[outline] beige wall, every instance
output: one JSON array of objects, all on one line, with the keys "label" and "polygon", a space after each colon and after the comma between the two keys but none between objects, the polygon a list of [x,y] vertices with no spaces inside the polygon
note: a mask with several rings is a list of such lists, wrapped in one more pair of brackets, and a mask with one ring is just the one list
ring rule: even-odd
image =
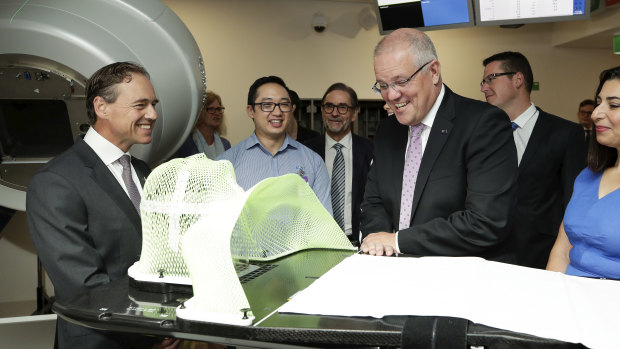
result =
[{"label": "beige wall", "polygon": [[[314,33],[310,25],[310,18],[315,12],[322,11],[332,23],[329,28],[333,28],[336,19],[354,14],[369,5],[364,3],[303,0],[163,0],[185,22],[197,40],[205,62],[208,87],[220,93],[227,108],[226,114],[230,139],[234,144],[250,134],[254,127],[245,112],[248,87],[256,78],[266,75],[279,75],[304,98],[320,98],[327,86],[336,81],[342,81],[354,87],[362,99],[378,98],[369,89],[374,80],[372,64],[372,50],[380,37],[376,27],[368,31],[361,29],[354,38],[343,37],[329,30],[321,34]],[[597,76],[602,69],[620,64],[620,57],[612,55],[611,50],[552,47],[552,40],[567,42],[573,36],[571,23],[527,25],[519,29],[503,29],[496,27],[484,27],[428,32],[436,45],[442,66],[444,81],[456,92],[472,98],[482,99],[478,84],[482,76],[481,60],[494,53],[506,50],[518,50],[528,56],[533,67],[535,79],[540,82],[541,90],[533,93],[533,101],[548,111],[576,121],[577,102],[593,95]],[[36,283],[36,258],[27,231],[24,213],[18,213],[0,236],[0,303],[34,299]],[[596,23],[589,23],[588,28],[596,27]]]},{"label": "beige wall", "polygon": [[[366,3],[301,0],[163,0],[184,21],[195,37],[205,60],[208,88],[220,93],[227,109],[228,137],[235,144],[253,131],[253,126],[245,112],[248,88],[256,78],[266,75],[279,75],[303,98],[319,98],[331,83],[341,81],[351,85],[364,100],[378,98],[369,88],[374,81],[372,51],[380,36],[376,27],[368,31],[362,29],[353,39],[331,32],[337,19],[353,14],[370,5]],[[565,27],[557,27],[553,24],[529,24],[519,29],[504,29],[497,27],[480,27],[427,32],[436,44],[445,83],[456,92],[472,98],[482,99],[478,84],[482,77],[482,60],[492,54],[506,50],[517,50],[525,54],[531,62],[535,78],[540,84],[540,91],[533,92],[533,101],[545,110],[575,121],[578,102],[593,95],[598,74],[602,69],[620,64],[620,58],[607,49],[563,48],[552,46],[552,36],[571,31]],[[317,35],[311,28],[311,16],[320,10],[331,22],[326,32]]]}]

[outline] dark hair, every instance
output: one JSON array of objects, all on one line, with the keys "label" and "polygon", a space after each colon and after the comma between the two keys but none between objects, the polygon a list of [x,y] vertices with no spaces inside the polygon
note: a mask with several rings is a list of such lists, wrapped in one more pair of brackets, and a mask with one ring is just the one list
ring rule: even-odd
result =
[{"label": "dark hair", "polygon": [[251,86],[249,90],[247,103],[249,105],[253,105],[255,100],[257,96],[257,92],[258,88],[265,84],[270,83],[274,83],[279,85],[283,87],[287,92],[290,97],[290,91],[284,82],[280,77],[274,76],[268,76],[266,77],[262,77],[256,80]]},{"label": "dark hair", "polygon": [[93,126],[96,122],[97,118],[94,108],[94,101],[95,97],[99,96],[104,99],[107,103],[114,103],[118,97],[117,85],[122,82],[129,83],[132,79],[132,74],[140,74],[150,79],[150,76],[144,68],[136,63],[130,62],[117,62],[105,66],[96,71],[87,81],[86,86],[86,107],[89,121]]},{"label": "dark hair", "polygon": [[298,108],[299,108],[300,100],[300,98],[296,91],[289,89],[288,91],[291,99],[291,103],[294,105]]},{"label": "dark hair", "polygon": [[[618,154],[618,150],[614,148],[603,145],[599,143],[595,140],[596,136],[595,137],[591,137],[588,151],[587,162],[588,167],[594,172],[600,172],[607,168],[614,166],[617,160]],[[599,77],[600,82],[597,88],[595,97],[597,100],[605,82],[612,80],[620,80],[620,66],[602,71]]]},{"label": "dark hair", "polygon": [[580,101],[579,108],[580,108],[586,105],[590,105],[595,106],[595,104],[594,100],[590,99],[586,99],[581,102]]},{"label": "dark hair", "polygon": [[327,89],[322,98],[322,105],[325,101],[325,99],[328,94],[333,91],[338,90],[348,93],[354,108],[358,108],[358,98],[356,93],[354,89],[350,87],[343,83],[338,82],[333,84]]},{"label": "dark hair", "polygon": [[500,61],[502,63],[500,65],[504,72],[519,72],[523,74],[525,81],[527,91],[530,93],[532,89],[533,81],[533,75],[531,67],[526,57],[522,54],[518,52],[507,51],[505,52],[497,53],[483,60],[483,66],[486,66],[491,63],[496,61]]}]

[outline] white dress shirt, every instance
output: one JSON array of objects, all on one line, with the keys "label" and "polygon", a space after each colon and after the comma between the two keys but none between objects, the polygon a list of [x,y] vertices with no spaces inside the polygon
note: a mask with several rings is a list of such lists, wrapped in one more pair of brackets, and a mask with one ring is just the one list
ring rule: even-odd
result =
[{"label": "white dress shirt", "polygon": [[[121,156],[126,154],[130,156],[130,154],[124,152],[98,133],[91,126],[84,137],[84,140],[95,152],[107,167],[127,194],[129,197],[129,194],[125,184],[122,178],[122,166],[118,160]],[[135,170],[131,165],[132,178],[142,197],[142,187]]]},{"label": "white dress shirt", "polygon": [[351,210],[352,204],[352,178],[353,164],[352,141],[352,136],[350,132],[338,142],[332,139],[329,135],[325,134],[325,162],[330,179],[330,188],[331,186],[331,179],[334,160],[337,153],[335,148],[332,147],[337,143],[341,143],[343,147],[341,149],[343,155],[345,166],[345,184],[344,219],[344,232],[348,235],[352,235],[352,222],[351,224],[352,216]]},{"label": "white dress shirt", "polygon": [[516,123],[519,127],[513,131],[513,136],[515,143],[517,151],[518,157],[518,164],[520,164],[523,155],[527,146],[527,144],[532,133],[538,117],[539,113],[534,104],[532,102],[530,106],[520,115],[512,122]]}]

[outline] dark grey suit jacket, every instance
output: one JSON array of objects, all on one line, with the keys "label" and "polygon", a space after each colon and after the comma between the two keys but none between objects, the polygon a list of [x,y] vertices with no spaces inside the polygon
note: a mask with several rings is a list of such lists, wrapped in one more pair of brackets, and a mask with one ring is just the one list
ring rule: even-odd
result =
[{"label": "dark grey suit jacket", "polygon": [[[373,155],[373,144],[370,140],[352,133],[353,172],[352,175],[352,203],[351,207],[352,227],[352,234],[349,238],[353,241],[358,241],[360,228],[360,205],[364,195],[365,186]],[[306,146],[318,153],[325,161],[325,135],[306,141]]]},{"label": "dark grey suit jacket", "polygon": [[[440,105],[425,148],[415,188],[410,227],[399,232],[398,242],[401,252],[415,255],[466,256],[477,256],[514,263],[514,253],[509,245],[509,219],[516,199],[517,157],[508,116],[500,109],[485,103],[456,95],[446,87],[444,97]],[[369,174],[362,208],[361,225],[363,235],[384,231],[389,232],[398,230],[403,171],[408,134],[408,126],[401,125],[393,115],[380,123],[375,139],[374,161]]]},{"label": "dark grey suit jacket", "polygon": [[[72,147],[52,160],[33,176],[27,190],[26,210],[30,234],[37,252],[54,286],[56,300],[62,301],[88,289],[127,276],[127,268],[140,258],[142,240],[140,216],[123,189],[107,167],[87,144],[80,137]],[[135,338],[109,335],[70,323],[58,318],[57,339],[60,348],[114,348],[141,347],[142,339],[134,343]],[[132,163],[142,184],[150,171],[145,163],[132,157]],[[143,345],[151,345],[152,340]]]},{"label": "dark grey suit jacket", "polygon": [[555,242],[565,209],[571,197],[575,178],[586,165],[586,148],[583,129],[580,125],[550,114],[539,109],[539,115],[519,166],[517,205],[513,216],[512,235],[516,242],[517,250],[517,264],[537,268],[545,268],[551,248]]}]

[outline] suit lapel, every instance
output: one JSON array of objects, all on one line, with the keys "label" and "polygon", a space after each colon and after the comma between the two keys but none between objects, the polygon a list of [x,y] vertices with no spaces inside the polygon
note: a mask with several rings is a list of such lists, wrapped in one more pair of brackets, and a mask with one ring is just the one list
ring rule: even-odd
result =
[{"label": "suit lapel", "polygon": [[[397,180],[392,181],[393,195],[393,201],[398,203],[398,207],[400,207],[402,188],[402,180],[403,176],[407,143],[409,132],[408,134],[409,127],[401,124],[396,120],[395,116],[389,116],[395,119],[391,120],[396,124],[396,128],[393,133],[393,142],[389,148],[394,152],[393,156],[387,156],[386,158],[393,162],[392,163],[393,173],[398,174]],[[399,212],[395,210],[396,223],[398,223],[399,217]]]},{"label": "suit lapel", "polygon": [[443,101],[441,103],[434,120],[424,152],[418,173],[412,206],[412,210],[411,219],[413,220],[414,215],[427,182],[434,165],[452,130],[453,126],[452,120],[455,116],[454,107],[452,102],[450,90],[446,87]]},{"label": "suit lapel", "polygon": [[[120,209],[126,216],[135,228],[137,232],[141,234],[141,222],[140,217],[128,196],[116,179],[94,151],[80,138],[76,144],[76,151],[82,160],[85,166],[92,169],[91,177],[96,184],[100,186],[101,190],[109,196],[112,201],[116,203]],[[143,177],[141,174],[139,177]]]},{"label": "suit lapel", "polygon": [[326,134],[322,136],[324,137],[319,138],[321,139],[319,149],[319,154],[323,160],[325,160],[325,156],[326,150],[325,152],[326,139],[327,135]]},{"label": "suit lapel", "polygon": [[[364,159],[360,150],[360,141],[356,135],[352,134],[352,202],[357,202],[357,195],[359,192],[358,185],[359,180],[360,182],[359,176],[362,172],[363,164]],[[351,205],[353,211],[355,205]]]},{"label": "suit lapel", "polygon": [[530,163],[534,154],[539,148],[540,145],[544,143],[544,139],[548,136],[550,130],[548,130],[547,119],[545,114],[542,110],[538,109],[539,113],[538,117],[531,135],[527,143],[526,148],[519,165],[519,173],[521,174],[524,170]]},{"label": "suit lapel", "polygon": [[150,173],[145,171],[149,169],[143,169],[143,163],[132,156],[131,158],[131,162],[138,178],[142,187],[144,187],[145,182],[147,177]]}]

